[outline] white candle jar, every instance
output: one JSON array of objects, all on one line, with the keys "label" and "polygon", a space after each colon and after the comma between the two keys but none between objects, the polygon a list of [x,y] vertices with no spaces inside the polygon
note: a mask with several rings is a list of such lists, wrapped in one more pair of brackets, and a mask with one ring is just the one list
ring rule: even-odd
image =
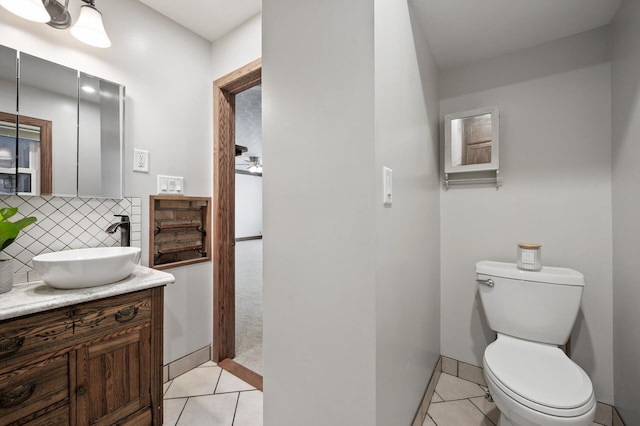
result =
[{"label": "white candle jar", "polygon": [[518,256],[517,265],[519,269],[530,271],[537,271],[541,270],[542,266],[541,261],[541,245],[537,244],[528,244],[522,243],[518,245]]}]

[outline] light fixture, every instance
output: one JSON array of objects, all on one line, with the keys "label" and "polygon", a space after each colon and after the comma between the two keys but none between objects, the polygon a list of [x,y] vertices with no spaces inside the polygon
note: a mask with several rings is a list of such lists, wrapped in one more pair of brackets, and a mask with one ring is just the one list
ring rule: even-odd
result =
[{"label": "light fixture", "polygon": [[82,5],[79,18],[74,26],[70,30],[72,35],[80,41],[92,46],[102,48],[106,48],[111,46],[111,42],[107,35],[103,25],[101,12],[96,9],[94,0],[81,0],[88,4]]},{"label": "light fixture", "polygon": [[41,0],[0,0],[0,5],[17,16],[32,21],[42,23],[46,23],[50,21],[50,16]]},{"label": "light fixture", "polygon": [[252,173],[261,173],[262,171],[262,164],[259,157],[255,156],[250,156],[249,166],[248,170]]}]

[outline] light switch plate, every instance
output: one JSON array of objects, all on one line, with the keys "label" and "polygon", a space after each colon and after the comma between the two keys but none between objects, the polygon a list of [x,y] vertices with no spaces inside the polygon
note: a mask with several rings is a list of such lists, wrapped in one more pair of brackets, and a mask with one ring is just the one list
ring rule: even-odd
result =
[{"label": "light switch plate", "polygon": [[149,151],[142,150],[138,149],[134,149],[133,164],[133,171],[140,172],[144,172],[149,173]]},{"label": "light switch plate", "polygon": [[392,170],[387,167],[383,167],[383,204],[386,206],[392,206]]},{"label": "light switch plate", "polygon": [[157,175],[157,194],[163,194],[184,195],[184,177],[169,176],[163,175]]}]

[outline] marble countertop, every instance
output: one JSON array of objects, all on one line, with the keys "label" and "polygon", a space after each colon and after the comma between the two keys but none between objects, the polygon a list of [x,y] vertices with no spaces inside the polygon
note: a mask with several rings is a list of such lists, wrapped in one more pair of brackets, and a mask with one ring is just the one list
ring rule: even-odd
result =
[{"label": "marble countertop", "polygon": [[0,294],[0,320],[4,320],[57,308],[109,297],[165,285],[175,282],[174,276],[168,273],[138,265],[130,276],[116,283],[87,288],[63,290],[54,288],[40,281],[19,284],[15,284],[11,292]]}]

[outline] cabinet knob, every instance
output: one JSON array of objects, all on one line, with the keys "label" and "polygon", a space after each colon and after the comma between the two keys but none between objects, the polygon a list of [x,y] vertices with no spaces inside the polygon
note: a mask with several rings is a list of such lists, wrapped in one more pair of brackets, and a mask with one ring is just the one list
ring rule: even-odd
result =
[{"label": "cabinet knob", "polygon": [[121,323],[127,322],[135,318],[138,313],[138,309],[139,310],[137,306],[129,306],[131,307],[124,308],[118,311],[115,315],[115,320]]},{"label": "cabinet knob", "polygon": [[31,397],[35,391],[36,387],[36,383],[30,383],[32,384],[21,385],[5,391],[0,394],[0,408],[10,408],[19,405],[23,403]]},{"label": "cabinet knob", "polygon": [[83,396],[87,393],[87,389],[86,386],[80,386],[82,387],[78,388],[77,393],[79,396]]}]

